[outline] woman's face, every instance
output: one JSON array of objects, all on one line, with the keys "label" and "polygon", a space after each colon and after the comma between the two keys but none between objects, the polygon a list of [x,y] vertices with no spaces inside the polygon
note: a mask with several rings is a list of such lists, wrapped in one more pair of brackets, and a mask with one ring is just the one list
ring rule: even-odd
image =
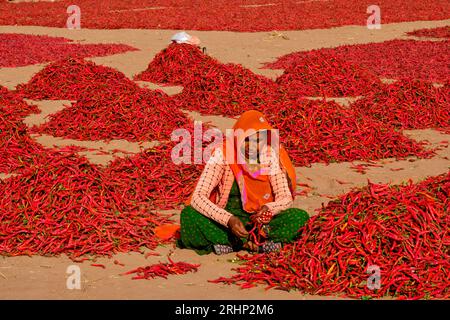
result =
[{"label": "woman's face", "polygon": [[258,158],[258,154],[263,147],[267,142],[267,134],[264,133],[266,132],[259,132],[254,134],[248,137],[246,137],[241,147],[241,151],[245,156],[246,159],[257,160]]}]

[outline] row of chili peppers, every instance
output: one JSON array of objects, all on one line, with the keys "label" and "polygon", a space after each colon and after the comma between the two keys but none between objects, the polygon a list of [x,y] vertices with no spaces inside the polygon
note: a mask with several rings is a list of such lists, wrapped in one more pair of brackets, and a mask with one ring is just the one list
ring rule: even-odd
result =
[{"label": "row of chili peppers", "polygon": [[138,50],[134,48],[123,44],[85,44],[77,43],[65,38],[59,37],[51,37],[43,35],[34,35],[10,33],[0,33],[0,67],[18,67],[41,63],[49,62],[62,59],[69,56],[82,58],[85,57],[104,56]]},{"label": "row of chili peppers", "polygon": [[[129,2],[117,0],[99,0],[94,3],[88,0],[78,0],[76,5],[81,8],[81,27],[96,29],[140,29],[197,30],[256,31],[289,30],[320,29],[348,25],[366,25],[368,16],[367,10],[369,5],[367,1],[361,0],[318,1],[304,0],[279,0],[274,3],[263,0],[249,2],[244,0],[227,0],[194,2],[189,0],[170,1],[166,0],[136,0]],[[48,26],[64,28],[68,17],[67,8],[74,3],[67,0],[52,2],[43,1],[16,3],[5,1],[0,1],[0,25],[31,25]],[[411,21],[443,20],[448,18],[449,5],[447,0],[433,0],[427,1],[411,0],[406,4],[401,0],[379,0],[377,4],[381,9],[383,23]]]},{"label": "row of chili peppers", "polygon": [[[292,244],[285,245],[279,253],[248,255],[238,255],[243,261],[243,265],[235,269],[238,273],[228,278],[221,278],[211,281],[218,283],[235,283],[246,289],[263,283],[267,289],[272,288],[283,290],[298,290],[303,293],[323,295],[334,295],[358,298],[377,298],[385,296],[393,296],[399,299],[450,299],[450,288],[448,284],[450,273],[450,171],[415,184],[410,181],[402,185],[380,185],[371,183],[363,189],[353,190],[319,210],[300,231],[301,237]],[[378,284],[372,279],[374,267],[378,269]]]}]

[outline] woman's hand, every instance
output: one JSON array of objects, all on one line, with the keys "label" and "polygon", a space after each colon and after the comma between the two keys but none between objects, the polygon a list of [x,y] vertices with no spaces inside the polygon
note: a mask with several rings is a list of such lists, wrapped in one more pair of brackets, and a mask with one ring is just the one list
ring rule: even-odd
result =
[{"label": "woman's hand", "polygon": [[243,224],[240,219],[235,216],[233,216],[229,219],[228,224],[228,226],[234,234],[240,238],[246,238],[248,237],[248,233],[245,228]]},{"label": "woman's hand", "polygon": [[252,216],[252,220],[255,222],[262,224],[266,224],[270,223],[271,220],[273,215],[271,213],[268,207],[264,205],[263,205],[259,211],[255,214]]}]

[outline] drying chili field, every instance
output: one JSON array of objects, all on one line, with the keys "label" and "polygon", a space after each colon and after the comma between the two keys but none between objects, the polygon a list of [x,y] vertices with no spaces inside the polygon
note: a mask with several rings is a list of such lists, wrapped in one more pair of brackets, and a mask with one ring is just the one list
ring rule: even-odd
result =
[{"label": "drying chili field", "polygon": [[[401,1],[380,1],[383,17],[381,30],[370,30],[364,25],[367,18],[365,1],[240,1],[225,1],[219,11],[218,2],[205,1],[194,7],[190,1],[98,1],[98,7],[82,0],[78,4],[83,12],[80,31],[65,28],[67,1],[0,3],[0,298],[121,299],[450,299],[450,28],[448,1],[412,1],[408,7]],[[245,253],[199,256],[193,251],[175,248],[173,238],[165,237],[161,227],[179,222],[179,210],[190,195],[203,165],[173,164],[171,132],[183,128],[194,134],[194,121],[202,121],[201,130],[230,128],[240,113],[253,109],[261,110],[276,128],[297,169],[298,188],[294,206],[308,211],[311,217],[300,238],[277,253],[252,255]],[[200,39],[203,50],[187,44],[170,44],[171,35],[184,28]],[[80,270],[80,289],[67,287],[72,270]],[[369,279],[374,266],[380,269],[380,287],[370,288]]]}]

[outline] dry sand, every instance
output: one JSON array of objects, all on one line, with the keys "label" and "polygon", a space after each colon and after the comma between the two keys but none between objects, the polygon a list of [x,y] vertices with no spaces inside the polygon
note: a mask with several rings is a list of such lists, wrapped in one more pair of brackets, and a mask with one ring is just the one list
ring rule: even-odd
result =
[{"label": "dry sand", "polygon": [[[198,256],[193,251],[174,249],[172,259],[202,264],[197,273],[149,281],[132,281],[129,276],[119,276],[122,272],[159,261],[166,261],[165,257],[171,247],[160,247],[157,251],[161,253],[161,257],[150,257],[146,259],[139,253],[119,254],[114,257],[127,265],[122,267],[113,264],[113,259],[99,258],[96,262],[106,264],[106,270],[90,266],[90,262],[81,263],[82,290],[70,290],[66,289],[67,267],[73,263],[67,257],[0,257],[0,298],[61,299],[324,299],[328,298],[274,290],[266,291],[260,287],[243,291],[234,286],[211,284],[206,280],[233,274],[231,268],[237,265],[228,261],[233,258],[234,254],[223,256]],[[356,44],[408,38],[405,33],[416,29],[450,25],[450,20],[440,21],[425,21],[384,24],[381,30],[370,30],[361,26],[348,26],[336,28],[298,31],[247,33],[195,31],[189,32],[200,38],[208,53],[223,62],[239,63],[257,73],[274,78],[283,71],[259,69],[263,63],[274,61],[277,57],[291,52],[349,44]],[[450,166],[450,147],[444,147],[441,141],[450,140],[450,136],[431,130],[413,130],[404,133],[416,140],[428,140],[431,146],[443,147],[433,159],[411,161],[405,160],[385,159],[377,162],[382,167],[369,167],[364,175],[350,169],[351,163],[315,164],[310,167],[297,168],[299,182],[311,185],[308,195],[299,197],[295,201],[295,206],[306,209],[311,214],[324,203],[330,201],[330,197],[347,192],[353,187],[366,185],[367,181],[400,183],[409,180],[418,181],[430,175],[437,175],[448,171]],[[71,30],[41,27],[0,26],[0,32],[7,32],[61,36],[86,43],[122,43],[137,47],[140,51],[90,59],[97,63],[113,67],[123,72],[130,77],[144,70],[153,56],[167,45],[174,30]],[[86,155],[94,163],[107,164],[113,157],[113,148],[135,153],[155,142],[135,144],[124,141],[98,142],[83,142],[46,136],[32,136],[40,143],[49,147],[73,144],[95,149]],[[0,68],[0,84],[12,89],[18,84],[26,82],[46,64],[15,68]],[[43,112],[39,115],[33,115],[25,120],[28,125],[39,124],[46,120],[45,116],[59,110],[65,102],[36,102]],[[222,130],[231,126],[235,120],[218,116],[203,116],[194,112],[187,112],[193,119],[210,122]],[[139,82],[140,86],[164,90],[170,95],[181,92],[182,87],[162,87],[149,83]],[[346,105],[350,99],[338,99],[337,102]],[[107,155],[94,155],[99,151],[108,151]],[[1,174],[0,179],[6,178],[10,175]],[[404,168],[400,171],[391,171],[398,168]],[[349,184],[341,184],[337,181],[345,182]]]}]

